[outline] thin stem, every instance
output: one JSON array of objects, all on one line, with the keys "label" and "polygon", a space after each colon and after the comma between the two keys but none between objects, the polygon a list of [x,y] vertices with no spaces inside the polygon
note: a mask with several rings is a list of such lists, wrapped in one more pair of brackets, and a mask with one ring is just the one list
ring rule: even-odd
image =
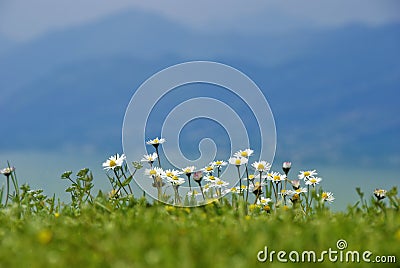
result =
[{"label": "thin stem", "polygon": [[189,174],[186,174],[188,178],[189,185],[190,189],[190,191],[192,191],[191,184],[191,173],[187,173]]},{"label": "thin stem", "polygon": [[237,167],[239,180],[239,186],[240,184],[239,188],[240,186],[239,192],[239,196],[242,195],[242,191],[241,193],[242,189],[242,185],[241,178],[240,174],[239,165],[235,166]]},{"label": "thin stem", "polygon": [[7,189],[6,198],[5,205],[9,204],[8,203],[9,193],[9,175],[6,176],[7,180]]},{"label": "thin stem", "polygon": [[127,195],[129,195],[129,194],[125,188],[124,186],[123,188],[122,182],[121,182],[116,170],[114,168],[113,171],[120,185],[120,187],[118,191],[122,188]]},{"label": "thin stem", "polygon": [[159,168],[161,168],[160,155],[159,154],[158,147],[158,143],[156,147],[155,145],[156,152],[158,157],[157,156]]},{"label": "thin stem", "polygon": [[204,201],[206,200],[205,197],[202,186],[200,180],[198,183],[203,197]]},{"label": "thin stem", "polygon": [[249,189],[249,177],[247,164],[246,163],[245,167],[247,179],[247,183],[246,196],[246,208],[247,206],[248,199]]},{"label": "thin stem", "polygon": [[[131,194],[133,195],[133,192],[129,183],[128,182],[128,187]],[[125,172],[121,169],[123,175],[125,180],[127,180],[127,178]]]}]

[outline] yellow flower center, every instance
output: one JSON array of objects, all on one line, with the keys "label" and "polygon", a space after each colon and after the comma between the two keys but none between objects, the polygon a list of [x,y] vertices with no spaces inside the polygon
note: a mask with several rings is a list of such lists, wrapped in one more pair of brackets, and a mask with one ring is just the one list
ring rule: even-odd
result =
[{"label": "yellow flower center", "polygon": [[156,171],[154,170],[150,170],[149,174],[150,172],[150,175],[156,175]]},{"label": "yellow flower center", "polygon": [[109,166],[112,167],[116,166],[117,165],[115,161],[116,160],[110,160],[109,162]]},{"label": "yellow flower center", "polygon": [[231,188],[232,193],[233,192],[236,192],[238,190],[236,189],[238,188],[235,187]]},{"label": "yellow flower center", "polygon": [[215,177],[213,176],[209,176],[210,181],[211,180],[215,180]]},{"label": "yellow flower center", "polygon": [[206,166],[206,171],[212,171],[213,169],[213,167],[212,166],[208,166],[207,168]]},{"label": "yellow flower center", "polygon": [[252,173],[250,176],[249,174],[249,179],[253,179],[255,177]]},{"label": "yellow flower center", "polygon": [[248,153],[246,151],[242,151],[241,154],[242,157],[247,157],[248,155]]},{"label": "yellow flower center", "polygon": [[310,176],[310,172],[306,171],[305,173],[304,171],[304,175],[305,177]]},{"label": "yellow flower center", "polygon": [[241,164],[241,160],[240,159],[236,159],[235,163],[236,165],[240,165]]},{"label": "yellow flower center", "polygon": [[159,141],[156,137],[156,139],[154,139],[154,143],[157,143],[155,144],[159,143]]},{"label": "yellow flower center", "polygon": [[276,181],[280,180],[280,176],[276,175],[276,177],[275,175],[273,179]]},{"label": "yellow flower center", "polygon": [[184,173],[185,172],[186,173],[190,173],[192,171],[189,169],[185,169]]},{"label": "yellow flower center", "polygon": [[301,189],[297,189],[295,190],[297,193],[301,193]]},{"label": "yellow flower center", "polygon": [[259,170],[263,170],[264,169],[264,165],[260,163],[259,165],[258,163],[258,168]]},{"label": "yellow flower center", "polygon": [[172,179],[174,180],[178,180],[180,179],[176,176],[172,176]]},{"label": "yellow flower center", "polygon": [[310,178],[310,182],[314,184],[315,183],[318,181],[314,178],[312,178],[311,180]]},{"label": "yellow flower center", "polygon": [[265,198],[264,200],[263,198],[261,201],[262,204],[265,204],[266,202]]},{"label": "yellow flower center", "polygon": [[173,173],[171,172],[167,172],[166,175],[168,177],[173,177]]},{"label": "yellow flower center", "polygon": [[221,165],[222,163],[222,161],[216,161],[215,164],[217,165]]},{"label": "yellow flower center", "polygon": [[328,197],[327,193],[325,192],[322,193],[322,198],[325,199]]},{"label": "yellow flower center", "polygon": [[225,183],[222,181],[217,181],[218,186],[219,185],[223,185]]}]

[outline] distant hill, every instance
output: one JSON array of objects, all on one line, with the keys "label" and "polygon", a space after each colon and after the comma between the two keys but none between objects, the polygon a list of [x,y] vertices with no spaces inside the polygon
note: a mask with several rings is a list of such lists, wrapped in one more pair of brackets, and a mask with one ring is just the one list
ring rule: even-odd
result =
[{"label": "distant hill", "polygon": [[88,146],[106,151],[113,151],[120,146],[122,120],[126,106],[133,92],[143,81],[156,72],[170,65],[189,60],[214,60],[229,64],[250,76],[262,89],[267,97],[276,118],[278,137],[277,157],[335,163],[352,160],[361,165],[400,163],[400,146],[397,140],[400,133],[400,123],[398,106],[400,79],[400,28],[396,25],[374,28],[369,28],[353,25],[330,31],[297,32],[290,35],[246,35],[228,34],[216,36],[192,31],[170,21],[143,13],[128,12],[110,17],[84,26],[46,35],[34,41],[7,49],[7,54],[2,55],[0,46],[0,105],[1,116],[6,123],[1,126],[0,149],[26,148],[57,149],[71,147]]}]

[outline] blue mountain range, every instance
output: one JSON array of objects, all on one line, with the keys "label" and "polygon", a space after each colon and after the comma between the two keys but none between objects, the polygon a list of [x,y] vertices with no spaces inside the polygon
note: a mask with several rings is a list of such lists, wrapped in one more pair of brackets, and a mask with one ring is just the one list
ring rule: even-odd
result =
[{"label": "blue mountain range", "polygon": [[215,34],[194,30],[155,15],[138,12],[125,12],[85,25],[47,34],[30,41],[17,44],[0,37],[0,108],[2,120],[0,146],[1,150],[35,149],[48,150],[60,150],[71,147],[78,148],[89,147],[106,154],[121,150],[121,130],[124,113],[131,97],[140,84],[156,72],[171,65],[191,60],[208,60],[222,62],[240,70],[254,80],[264,93],[274,114],[277,128],[277,160],[290,159],[301,162],[350,163],[361,166],[400,164],[400,144],[398,140],[400,132],[399,106],[400,72],[400,28],[398,24],[378,27],[367,27],[359,25],[347,25],[337,29],[300,31],[283,34],[254,33],[248,34],[231,32]]}]

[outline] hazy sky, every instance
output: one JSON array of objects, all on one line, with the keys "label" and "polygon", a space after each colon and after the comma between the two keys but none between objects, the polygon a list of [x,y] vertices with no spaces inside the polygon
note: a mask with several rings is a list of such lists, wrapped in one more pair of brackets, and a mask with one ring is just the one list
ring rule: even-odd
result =
[{"label": "hazy sky", "polygon": [[282,1],[236,1],[220,0],[217,5],[215,0],[191,1],[192,2],[176,0],[169,1],[157,0],[117,0],[113,1],[105,0],[85,0],[81,1],[61,0],[37,0],[33,1],[21,0],[0,0],[0,35],[15,41],[25,41],[47,32],[85,23],[125,10],[142,10],[164,16],[187,26],[199,28],[208,31],[282,31],[295,29],[299,27],[335,27],[350,23],[359,23],[373,26],[393,22],[400,21],[400,1],[392,0],[374,0],[370,1],[358,0],[346,0],[324,1],[317,0],[303,1],[294,0]]}]

